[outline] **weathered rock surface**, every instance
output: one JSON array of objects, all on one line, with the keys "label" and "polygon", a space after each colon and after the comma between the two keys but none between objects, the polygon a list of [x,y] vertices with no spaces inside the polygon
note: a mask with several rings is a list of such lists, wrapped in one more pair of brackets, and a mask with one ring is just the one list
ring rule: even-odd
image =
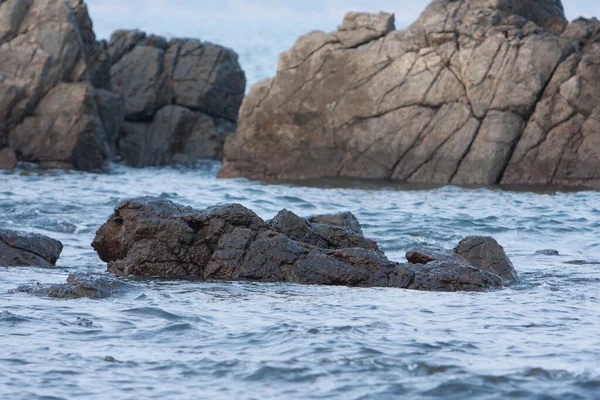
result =
[{"label": "weathered rock surface", "polygon": [[[392,287],[425,290],[480,291],[503,286],[503,281],[499,276],[466,264],[442,261],[424,266],[390,262],[374,241],[365,238],[358,232],[324,222],[333,216],[318,216],[309,221],[283,209],[272,221],[265,222],[252,211],[240,205],[234,204],[211,207],[200,211],[157,198],[147,197],[124,201],[117,206],[114,213],[98,231],[92,245],[102,260],[108,263],[108,270],[114,274],[168,277],[186,276],[207,279],[250,280],[266,282],[291,282],[304,284],[341,285],[364,287]],[[334,217],[335,221],[352,221],[353,227],[356,219],[349,215]]]},{"label": "weathered rock surface", "polygon": [[112,89],[126,100],[124,107],[126,122],[122,128],[118,146],[122,158],[132,166],[164,165],[176,162],[188,162],[203,158],[221,158],[225,137],[235,132],[238,111],[244,95],[246,82],[244,73],[239,64],[237,54],[229,49],[191,39],[174,39],[170,41],[158,36],[150,36],[138,31],[116,31],[107,46],[112,64],[111,73]]},{"label": "weathered rock surface", "polygon": [[221,158],[225,136],[235,132],[238,109],[245,91],[245,77],[232,50],[194,40],[175,39],[169,42],[163,38],[134,31],[117,31],[110,42],[96,40],[88,10],[83,0],[0,0],[0,148],[13,148],[18,159],[51,167],[91,170],[103,167],[109,159],[120,156],[134,166],[157,165],[193,161],[202,158]]},{"label": "weathered rock surface", "polygon": [[78,272],[69,275],[66,283],[60,284],[47,284],[21,285],[13,291],[18,292],[50,297],[56,298],[71,299],[83,298],[100,299],[106,298],[118,293],[132,288],[132,285],[110,276],[106,275]]},{"label": "weathered rock surface", "polygon": [[560,0],[463,0],[433,0],[413,26],[395,32],[390,14],[348,14],[336,33],[312,32],[298,39],[294,47],[280,56],[277,76],[255,85],[243,102],[236,135],[227,138],[221,177],[247,177],[259,179],[303,179],[327,177],[386,179],[399,181],[464,184],[559,184],[600,188],[600,105],[600,22],[582,19],[567,24]]},{"label": "weathered rock surface", "polygon": [[63,248],[62,244],[58,241],[42,235],[19,232],[4,229],[0,229],[0,267],[19,267],[24,266],[47,267],[51,267],[55,265]]},{"label": "weathered rock surface", "polygon": [[15,152],[12,149],[8,148],[2,148],[4,149],[0,149],[0,170],[10,170],[15,168],[17,160]]}]

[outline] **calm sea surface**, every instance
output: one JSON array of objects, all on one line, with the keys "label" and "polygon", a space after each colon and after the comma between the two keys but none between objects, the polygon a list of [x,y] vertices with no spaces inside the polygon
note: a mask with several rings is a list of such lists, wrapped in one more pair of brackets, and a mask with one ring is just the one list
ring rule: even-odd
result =
[{"label": "calm sea surface", "polygon": [[[17,268],[0,270],[0,398],[5,399],[393,399],[397,398],[492,399],[600,399],[600,192],[526,192],[448,187],[427,189],[373,184],[326,184],[303,186],[216,179],[217,163],[204,163],[191,168],[133,169],[117,166],[102,174],[25,169],[0,174],[0,227],[47,234],[62,241],[66,247],[56,269]],[[366,235],[378,241],[391,259],[402,260],[404,252],[415,246],[451,247],[468,234],[494,235],[504,246],[522,277],[518,285],[491,293],[430,293],[393,289],[362,289],[274,284],[133,280],[130,288],[105,300],[63,300],[9,292],[21,284],[64,282],[70,271],[103,272],[106,268],[90,246],[96,229],[106,220],[120,199],[151,194],[199,208],[219,203],[239,202],[268,219],[283,207],[302,215],[350,210],[361,220]],[[561,256],[535,256],[536,249],[559,249]]]}]

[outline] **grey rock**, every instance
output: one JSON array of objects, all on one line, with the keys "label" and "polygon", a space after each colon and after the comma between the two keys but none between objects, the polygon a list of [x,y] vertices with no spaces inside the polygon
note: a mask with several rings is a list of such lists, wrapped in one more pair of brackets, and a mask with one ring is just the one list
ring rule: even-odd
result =
[{"label": "grey rock", "polygon": [[19,232],[4,229],[0,229],[0,267],[20,267],[24,266],[45,267],[53,267],[61,254],[63,248],[62,244],[58,241],[42,235]]},{"label": "grey rock", "polygon": [[560,255],[559,251],[552,249],[545,249],[541,250],[537,250],[535,254],[537,255],[556,256]]},{"label": "grey rock", "polygon": [[[42,296],[65,299],[76,299],[80,298],[101,299],[110,297],[120,292],[124,292],[133,288],[133,285],[127,283],[108,275],[78,272],[69,275],[66,283],[60,284],[46,284],[22,285],[13,291]],[[77,322],[83,326],[87,326],[91,325],[91,321],[85,319]]]},{"label": "grey rock", "polygon": [[224,178],[241,176],[257,179],[357,178],[445,184],[556,184],[600,188],[599,119],[600,73],[596,59],[600,56],[600,28],[597,20],[579,20],[567,25],[560,0],[467,0],[463,1],[433,0],[414,24],[404,30],[392,31],[391,20],[384,14],[348,14],[337,33],[312,32],[298,39],[293,48],[281,54],[277,74],[274,78],[257,83],[249,92],[240,109],[237,133],[226,140],[223,166],[219,175]]},{"label": "grey rock", "polygon": [[11,170],[15,168],[16,166],[17,159],[14,150],[7,148],[2,148],[4,149],[0,149],[0,170]]},{"label": "grey rock", "polygon": [[416,264],[422,264],[422,265],[430,263],[434,261],[442,260],[451,261],[463,264],[469,264],[468,260],[455,254],[452,250],[436,249],[421,249],[417,250],[412,250],[406,253],[406,258],[409,263]]},{"label": "grey rock", "polygon": [[484,271],[488,271],[508,280],[517,279],[517,274],[512,263],[505,253],[503,247],[494,239],[490,237],[471,236],[462,240],[454,250],[456,254],[468,260],[470,264]]},{"label": "grey rock", "polygon": [[443,270],[435,265],[422,266],[390,262],[374,242],[338,226],[310,222],[286,210],[281,211],[271,222],[266,223],[249,209],[235,204],[216,206],[199,211],[161,199],[147,197],[124,201],[117,206],[114,213],[98,231],[92,245],[102,260],[108,263],[108,270],[116,274],[167,277],[198,277],[204,279],[249,280],[268,282],[292,282],[306,284],[409,288],[424,290],[485,290],[502,286],[502,278],[471,266],[450,266]]}]

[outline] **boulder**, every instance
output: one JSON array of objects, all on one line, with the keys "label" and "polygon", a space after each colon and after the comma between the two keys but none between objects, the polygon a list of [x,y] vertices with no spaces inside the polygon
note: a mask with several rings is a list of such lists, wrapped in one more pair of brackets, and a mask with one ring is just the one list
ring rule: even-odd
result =
[{"label": "boulder", "polygon": [[351,232],[361,235],[363,234],[360,223],[356,217],[352,213],[348,212],[341,212],[343,213],[330,214],[318,215],[308,218],[309,222],[313,223],[330,225],[342,227]]},{"label": "boulder", "polygon": [[15,168],[17,160],[16,157],[14,150],[7,148],[2,148],[4,149],[0,149],[0,170],[11,170]]},{"label": "boulder", "polygon": [[596,19],[567,23],[560,0],[463,0],[433,0],[413,25],[403,30],[393,30],[393,18],[388,14],[349,13],[336,33],[315,31],[299,38],[293,47],[280,56],[277,76],[256,84],[247,95],[240,110],[237,133],[226,140],[223,166],[219,175],[224,178],[242,176],[257,179],[357,178],[443,184],[557,184],[600,188],[600,139],[598,106],[600,74],[596,58],[600,57],[600,26]]},{"label": "boulder", "polygon": [[239,64],[237,54],[229,49],[192,39],[174,39],[170,41],[158,36],[149,36],[139,31],[117,31],[112,36],[107,48],[112,63],[111,72],[112,90],[123,97],[125,101],[124,108],[126,123],[122,126],[119,141],[120,156],[129,164],[136,167],[155,166],[194,161],[205,158],[221,158],[225,137],[235,132],[238,111],[245,91],[245,76]]},{"label": "boulder", "polygon": [[19,232],[4,229],[0,229],[0,267],[20,267],[24,266],[45,267],[51,267],[55,265],[63,248],[62,244],[58,241],[42,235]]},{"label": "boulder", "polygon": [[488,271],[497,275],[504,279],[511,280],[517,278],[517,274],[512,263],[505,253],[503,247],[494,239],[490,237],[471,236],[462,240],[454,250],[454,253],[466,259],[472,265],[484,271]]},{"label": "boulder", "polygon": [[501,277],[470,265],[442,262],[438,265],[401,264],[390,261],[374,242],[344,227],[309,221],[286,210],[281,211],[275,218],[267,223],[250,210],[238,204],[220,205],[199,211],[158,198],[146,197],[121,202],[107,222],[98,230],[92,245],[102,260],[108,263],[108,271],[120,275],[136,275],[168,278],[179,277],[192,277],[204,279],[247,280],[266,282],[290,282],[303,284],[342,285],[360,287],[390,287],[421,290],[468,291],[481,291],[503,286]]}]

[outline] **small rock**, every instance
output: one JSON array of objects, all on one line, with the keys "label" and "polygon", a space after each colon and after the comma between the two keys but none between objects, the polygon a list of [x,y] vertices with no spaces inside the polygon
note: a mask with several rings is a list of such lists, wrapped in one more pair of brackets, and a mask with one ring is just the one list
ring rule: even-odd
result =
[{"label": "small rock", "polygon": [[490,237],[471,236],[462,240],[454,250],[454,253],[468,260],[470,264],[484,271],[490,272],[508,280],[517,279],[517,274],[512,263],[506,254],[502,246],[494,239]]},{"label": "small rock", "polygon": [[352,213],[348,212],[344,212],[340,213],[322,215],[318,215],[308,218],[308,221],[312,223],[317,223],[330,225],[342,227],[346,229],[351,232],[361,235],[363,234],[360,223],[356,217]]},{"label": "small rock", "polygon": [[560,254],[559,251],[552,249],[542,249],[544,250],[539,250],[534,254],[539,255],[553,256],[557,256]]},{"label": "small rock", "polygon": [[58,241],[43,235],[13,231],[4,229],[0,229],[0,267],[21,267],[25,266],[44,267],[51,267],[55,265],[63,249],[63,245]]}]

